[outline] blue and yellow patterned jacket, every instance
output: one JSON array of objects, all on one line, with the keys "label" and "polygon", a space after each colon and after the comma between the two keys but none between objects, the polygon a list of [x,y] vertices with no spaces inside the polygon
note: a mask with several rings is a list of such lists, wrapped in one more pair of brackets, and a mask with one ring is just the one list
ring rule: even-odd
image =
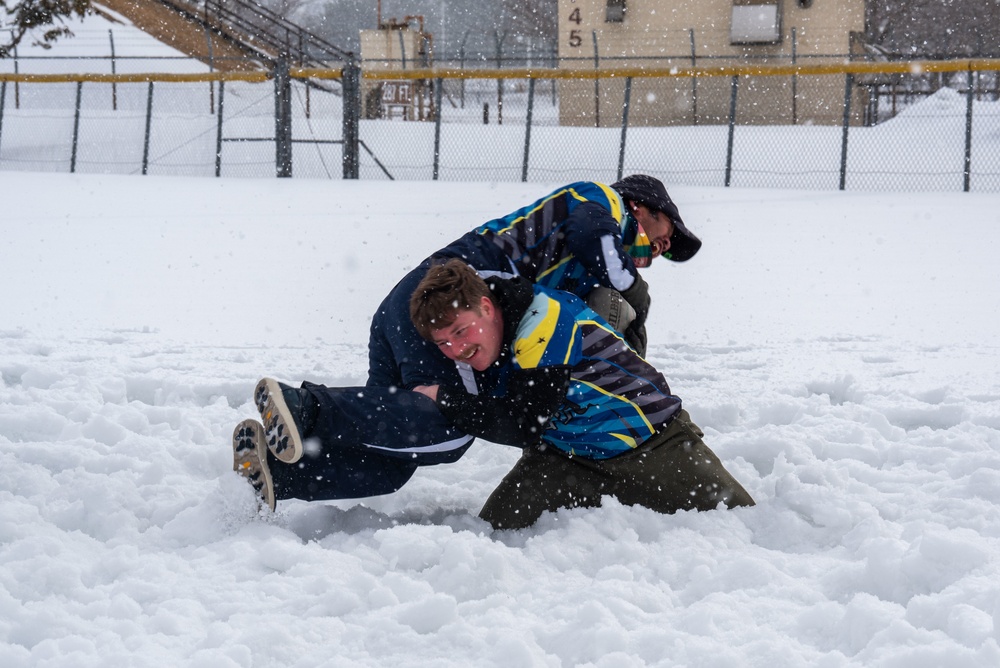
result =
[{"label": "blue and yellow patterned jacket", "polygon": [[631,451],[666,425],[681,408],[681,399],[673,395],[663,375],[633,351],[603,319],[573,295],[526,283],[523,279],[503,280],[488,281],[504,319],[504,351],[497,363],[506,370],[505,382],[492,389],[491,395],[473,395],[441,388],[437,404],[448,419],[462,430],[494,442],[522,446],[544,443],[568,453],[594,459],[605,459]]},{"label": "blue and yellow patterned jacket", "polygon": [[630,287],[636,274],[635,266],[629,256],[629,250],[637,241],[638,224],[627,211],[619,194],[607,185],[594,182],[578,182],[563,187],[529,205],[500,218],[489,221],[471,232],[496,245],[509,260],[518,274],[532,282],[585,297],[595,287],[600,285],[622,291]]}]

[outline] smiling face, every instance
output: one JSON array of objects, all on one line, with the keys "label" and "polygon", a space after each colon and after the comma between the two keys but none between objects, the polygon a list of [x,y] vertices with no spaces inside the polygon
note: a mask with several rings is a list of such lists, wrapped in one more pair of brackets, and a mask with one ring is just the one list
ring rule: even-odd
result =
[{"label": "smiling face", "polygon": [[631,212],[650,240],[652,257],[658,257],[669,250],[671,244],[670,239],[674,232],[674,224],[668,216],[661,211],[655,211],[644,205],[631,201],[630,206]]},{"label": "smiling face", "polygon": [[479,309],[462,309],[457,311],[454,320],[448,325],[430,331],[430,339],[446,357],[452,360],[465,362],[478,371],[483,371],[499,359],[502,346],[503,323],[501,314],[489,298],[483,296],[479,303]]}]

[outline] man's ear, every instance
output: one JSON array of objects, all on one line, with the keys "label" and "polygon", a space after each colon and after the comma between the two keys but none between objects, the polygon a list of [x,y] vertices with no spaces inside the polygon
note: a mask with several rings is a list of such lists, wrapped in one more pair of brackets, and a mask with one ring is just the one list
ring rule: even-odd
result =
[{"label": "man's ear", "polygon": [[482,296],[479,305],[480,314],[487,319],[492,318],[496,309],[495,306],[490,298],[486,296]]}]

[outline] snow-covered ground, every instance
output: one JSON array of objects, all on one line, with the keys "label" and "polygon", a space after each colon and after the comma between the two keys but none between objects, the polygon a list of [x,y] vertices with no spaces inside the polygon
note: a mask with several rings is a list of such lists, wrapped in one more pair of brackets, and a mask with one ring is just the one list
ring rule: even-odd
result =
[{"label": "snow-covered ground", "polygon": [[396,495],[332,503],[281,502],[276,517],[257,517],[250,487],[231,471],[230,432],[238,420],[256,415],[249,394],[260,375],[346,386],[364,383],[368,318],[381,297],[409,267],[468,228],[543,194],[556,184],[389,183],[21,174],[1,175],[0,267],[0,638],[4,666],[723,666],[994,666],[1000,663],[1000,273],[1000,197],[980,194],[860,194],[675,187],[670,190],[706,247],[687,265],[660,262],[646,272],[654,297],[649,351],[723,460],[759,502],[755,508],[666,516],[608,501],[602,509],[557,512],[525,532],[493,533],[475,514],[518,453],[481,441],[457,464],[423,469]]}]

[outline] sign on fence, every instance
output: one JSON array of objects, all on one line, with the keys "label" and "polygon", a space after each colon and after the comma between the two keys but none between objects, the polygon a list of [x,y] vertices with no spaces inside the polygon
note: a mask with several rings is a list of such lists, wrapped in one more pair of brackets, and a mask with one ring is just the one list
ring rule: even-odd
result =
[{"label": "sign on fence", "polygon": [[383,82],[381,100],[383,117],[392,119],[394,112],[400,112],[404,120],[410,120],[411,114],[414,82],[405,80],[391,80]]}]

